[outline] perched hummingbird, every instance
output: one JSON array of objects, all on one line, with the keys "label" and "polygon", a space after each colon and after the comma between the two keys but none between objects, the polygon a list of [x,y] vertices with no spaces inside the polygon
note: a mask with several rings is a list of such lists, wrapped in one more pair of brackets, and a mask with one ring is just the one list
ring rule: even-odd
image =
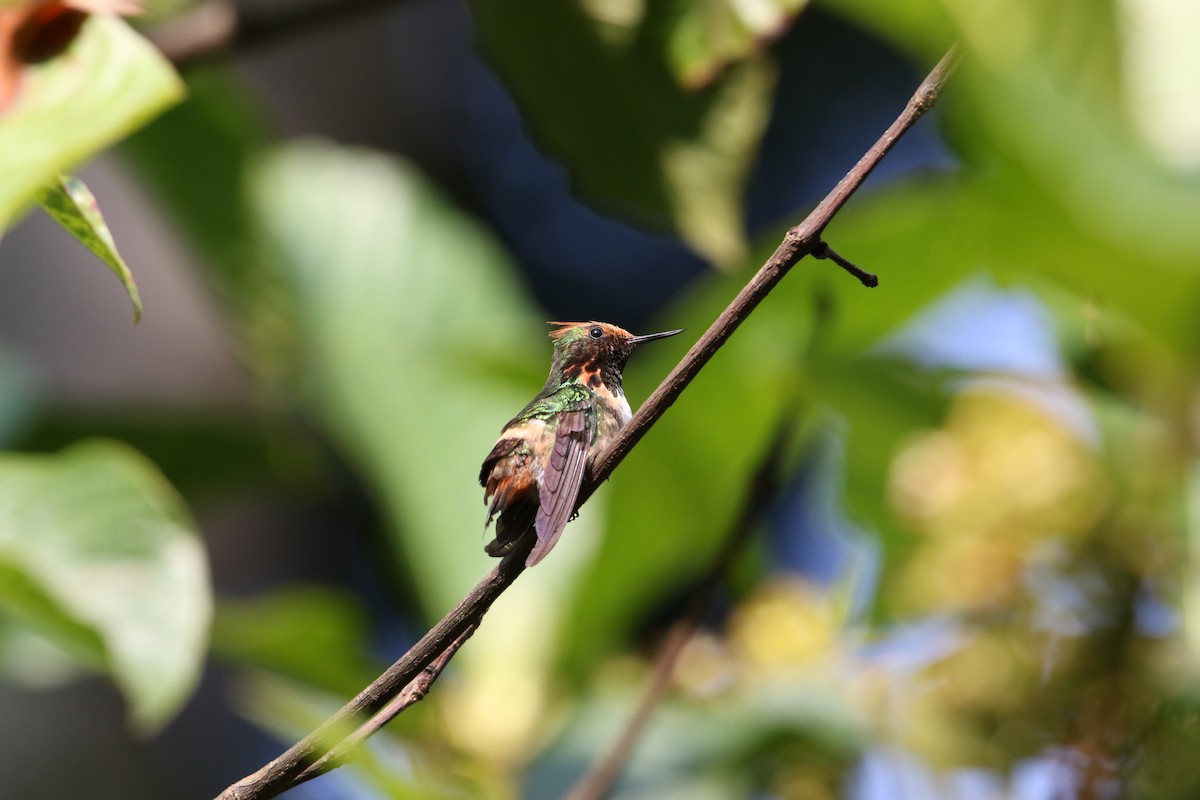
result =
[{"label": "perched hummingbird", "polygon": [[484,529],[496,518],[495,538],[484,547],[490,556],[502,556],[512,550],[534,528],[537,540],[525,563],[531,567],[543,558],[555,544],[573,511],[588,461],[630,421],[632,414],[622,388],[622,371],[631,353],[644,342],[682,333],[681,329],[636,337],[616,325],[593,322],[552,322],[553,358],[549,376],[541,391],[521,412],[504,426],[501,435],[482,465],[479,480],[485,491],[484,504],[491,500]]}]

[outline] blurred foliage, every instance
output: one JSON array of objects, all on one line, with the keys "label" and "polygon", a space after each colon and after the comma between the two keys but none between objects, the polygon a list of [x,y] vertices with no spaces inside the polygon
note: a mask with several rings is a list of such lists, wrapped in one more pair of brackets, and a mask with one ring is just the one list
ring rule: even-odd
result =
[{"label": "blurred foliage", "polygon": [[126,289],[133,306],[135,323],[141,320],[142,303],[136,284],[128,267],[118,252],[111,233],[90,190],[79,179],[61,176],[38,193],[38,203],[46,212],[104,262],[118,278]]},{"label": "blurred foliage", "polygon": [[447,533],[479,527],[482,513],[475,481],[479,443],[493,437],[537,375],[506,390],[493,372],[535,341],[526,300],[516,292],[500,249],[444,201],[406,165],[381,155],[303,141],[277,150],[252,170],[250,191],[255,212],[296,332],[294,392],[372,484],[376,496],[383,500],[419,597],[428,602],[431,619],[438,617],[470,588],[487,565],[476,540]]},{"label": "blurred foliage", "polygon": [[573,183],[588,198],[654,225],[669,226],[702,255],[721,266],[734,267],[745,253],[742,195],[768,115],[774,72],[767,59],[748,59],[708,82],[694,72],[710,72],[725,62],[754,51],[762,39],[740,35],[730,52],[719,21],[702,19],[706,3],[591,2],[552,4],[479,1],[472,4],[482,49],[500,71],[528,119],[540,144],[567,166]]},{"label": "blurred foliage", "polygon": [[[787,30],[792,18],[807,4],[807,0],[777,0],[773,2],[753,4],[716,0],[712,2],[684,2],[676,4],[673,16],[668,23],[667,50],[668,63],[679,81],[686,87],[701,86],[711,81],[728,65],[758,55],[765,42]],[[602,8],[605,4],[597,3],[594,8]]]},{"label": "blurred foliage", "polygon": [[[237,310],[232,321],[246,342],[262,342],[258,347],[251,345],[251,356],[276,338],[269,333],[279,326],[267,321],[274,316],[269,284],[257,262],[245,188],[247,166],[269,143],[268,125],[247,89],[221,70],[208,69],[188,72],[188,101],[167,111],[152,124],[128,138],[122,151],[156,191],[189,242],[204,258],[204,265],[212,274],[214,287]],[[265,366],[272,358],[265,352],[258,361]],[[180,158],[183,151],[191,157]]]},{"label": "blurred foliage", "polygon": [[[51,684],[72,675],[75,662],[110,675],[126,696],[132,728],[147,734],[158,730],[176,713],[194,689],[205,653],[211,596],[206,558],[182,502],[152,464],[122,445],[98,440],[77,444],[55,456],[0,455],[0,607],[5,611],[3,659],[11,676]],[[128,293],[138,322],[142,309],[140,295],[93,195],[81,181],[59,174],[134,130],[182,95],[182,82],[161,54],[112,13],[136,10],[117,0],[84,7],[22,2],[0,9],[0,214],[0,232],[33,201],[112,269]],[[33,416],[35,390],[21,363],[6,358],[0,374],[0,436],[7,444]],[[31,665],[44,660],[45,671]]]},{"label": "blurred foliage", "polygon": [[[1062,782],[1062,796],[1194,797],[1200,781],[1193,767],[1200,643],[1196,565],[1197,344],[1200,333],[1200,190],[1194,92],[1173,67],[1192,45],[1168,2],[923,0],[899,4],[828,0],[820,3],[928,66],[958,40],[964,57],[936,116],[957,160],[952,169],[879,184],[847,206],[825,232],[836,249],[882,275],[870,293],[825,263],[804,262],[759,307],[583,511],[552,557],[504,595],[427,700],[382,734],[350,774],[364,796],[560,796],[618,732],[650,671],[655,643],[717,551],[776,419],[799,408],[806,420],[787,462],[794,485],[813,481],[813,452],[835,440],[833,514],[785,515],[791,491],[761,515],[766,541],[742,555],[714,613],[684,650],[671,687],[618,787],[619,797],[878,797],[870,771],[894,752],[921,765],[931,788],[970,774],[1000,796],[1030,770]],[[538,388],[550,348],[506,250],[401,157],[319,141],[276,141],[244,85],[215,70],[191,75],[191,99],[128,141],[125,150],[199,255],[261,394],[255,417],[158,429],[149,417],[108,424],[150,454],[191,498],[247,476],[332,493],[346,468],[380,516],[391,597],[410,598],[409,635],[448,609],[486,570],[477,466],[500,426]],[[529,7],[480,1],[471,6],[481,47],[517,99],[532,133],[593,203],[676,233],[719,268],[676,298],[651,328],[704,330],[778,242],[783,227],[745,242],[742,195],[772,106],[772,37],[807,20],[800,3],[596,2]],[[29,664],[51,647],[116,675],[143,724],[161,723],[194,680],[208,606],[202,563],[179,502],[144,461],[117,446],[87,444],[54,456],[6,456],[0,471],[0,665]],[[305,584],[219,602],[211,652],[247,676],[239,702],[246,715],[287,739],[306,733],[378,667],[368,611],[347,593]],[[894,343],[953,288],[980,274],[1034,291],[1056,326],[1052,369],[1030,374],[932,359]],[[849,550],[826,585],[800,577],[783,550],[809,544],[816,525]],[[635,406],[679,359],[684,342],[639,351],[624,379]],[[80,600],[83,555],[107,565],[123,554],[142,577]],[[35,412],[14,371],[0,361],[0,434]],[[83,435],[100,420],[44,427],[38,447]],[[63,166],[58,162],[12,198],[13,210]]]},{"label": "blurred foliage", "polygon": [[99,666],[110,672],[129,698],[131,722],[144,730],[158,729],[178,708],[194,687],[206,641],[210,602],[206,562],[192,522],[177,497],[151,464],[123,446],[100,440],[81,443],[55,456],[6,454],[0,460],[0,606],[23,623],[61,645],[90,666]]},{"label": "blurred foliage", "polygon": [[58,174],[125,136],[180,99],[184,87],[173,69],[151,45],[113,14],[136,12],[139,6],[124,0],[104,0],[76,5],[34,2],[12,3],[10,8],[0,8],[0,173],[6,177],[0,188],[0,235],[33,200],[107,265],[124,285],[133,305],[135,324],[141,319],[141,299],[129,268],[122,259],[94,196],[80,180]]},{"label": "blurred foliage", "polygon": [[366,611],[353,598],[331,590],[315,587],[291,587],[262,593],[251,598],[224,601],[217,605],[212,634],[213,654],[229,661],[266,670],[324,691],[349,696],[357,692],[378,674],[379,668],[368,655],[369,627]]},{"label": "blurred foliage", "polygon": [[[97,16],[88,18],[65,54],[24,68],[20,88],[13,105],[0,116],[0,173],[6,177],[0,188],[0,231],[33,199],[34,193],[54,180],[58,173],[121,139],[181,97],[182,85],[171,66],[142,38],[117,17]],[[0,41],[0,58],[9,59],[7,37]]]}]

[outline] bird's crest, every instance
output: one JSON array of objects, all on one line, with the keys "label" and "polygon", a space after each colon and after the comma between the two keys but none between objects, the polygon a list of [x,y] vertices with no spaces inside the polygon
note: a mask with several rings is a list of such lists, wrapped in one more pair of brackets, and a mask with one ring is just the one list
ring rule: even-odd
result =
[{"label": "bird's crest", "polygon": [[557,343],[565,338],[574,338],[571,332],[576,332],[581,336],[586,336],[590,328],[597,327],[604,331],[606,336],[622,339],[634,338],[631,333],[615,325],[596,321],[574,322],[551,321],[546,324],[556,327],[549,332],[549,337]]}]

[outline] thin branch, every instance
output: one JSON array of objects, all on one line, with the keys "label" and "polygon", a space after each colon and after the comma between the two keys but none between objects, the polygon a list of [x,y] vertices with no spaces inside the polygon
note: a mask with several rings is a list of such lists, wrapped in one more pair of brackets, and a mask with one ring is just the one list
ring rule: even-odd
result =
[{"label": "thin branch", "polygon": [[781,421],[748,486],[742,506],[721,547],[714,556],[705,574],[697,584],[687,613],[672,626],[657,656],[648,681],[636,709],[608,752],[596,761],[565,796],[567,800],[600,800],[607,795],[656,707],[665,695],[680,654],[710,611],[717,593],[737,555],[749,540],[755,525],[779,490],[783,477],[783,457],[795,426],[795,417],[789,410]]},{"label": "thin branch", "polygon": [[[896,120],[862,158],[801,224],[789,230],[780,246],[643,405],[608,448],[596,456],[588,482],[581,489],[577,507],[583,504],[674,401],[731,335],[796,262],[815,249],[826,226],[894,144],[934,103],[954,65],[955,53],[953,49],[933,68]],[[266,800],[285,790],[307,768],[322,757],[379,710],[454,642],[469,627],[478,623],[494,601],[522,572],[530,543],[508,554],[464,599],[382,675],[322,725],[257,772],[229,786],[217,800]]]},{"label": "thin branch", "polygon": [[425,668],[418,677],[398,694],[373,717],[348,736],[344,740],[297,776],[287,788],[291,788],[328,772],[349,762],[366,741],[407,708],[424,699],[432,685],[446,668],[450,661],[466,641],[477,630],[479,622],[471,625]]},{"label": "thin branch", "polygon": [[318,30],[394,4],[398,0],[311,0],[283,5],[261,4],[248,5],[227,0],[206,0],[149,29],[146,34],[159,50],[179,68],[236,50],[244,50],[313,30]]},{"label": "thin branch", "polygon": [[821,240],[812,252],[813,258],[832,260],[843,269],[855,277],[866,287],[873,288],[878,286],[878,277],[874,274],[860,268],[834,251],[827,243]]},{"label": "thin branch", "polygon": [[417,678],[420,673],[469,629],[476,627],[492,604],[525,568],[524,560],[533,543],[529,542],[508,554],[466,597],[384,673],[320,726],[267,765],[225,789],[219,796],[219,800],[264,800],[278,795],[294,784],[299,775],[363,726],[394,697]]}]

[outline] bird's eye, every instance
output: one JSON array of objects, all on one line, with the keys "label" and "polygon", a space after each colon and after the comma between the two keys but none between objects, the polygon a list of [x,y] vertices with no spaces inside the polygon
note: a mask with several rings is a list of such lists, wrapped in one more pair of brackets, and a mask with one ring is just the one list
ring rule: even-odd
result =
[{"label": "bird's eye", "polygon": [[604,334],[603,330],[597,326],[593,327],[589,330],[589,336],[595,339],[602,338]]}]

